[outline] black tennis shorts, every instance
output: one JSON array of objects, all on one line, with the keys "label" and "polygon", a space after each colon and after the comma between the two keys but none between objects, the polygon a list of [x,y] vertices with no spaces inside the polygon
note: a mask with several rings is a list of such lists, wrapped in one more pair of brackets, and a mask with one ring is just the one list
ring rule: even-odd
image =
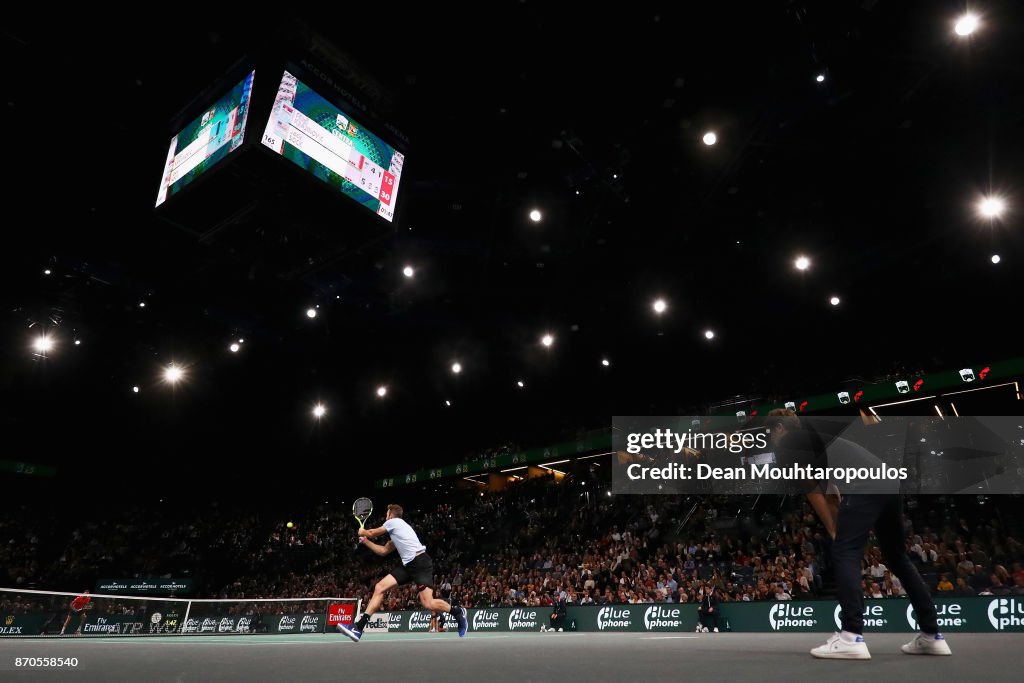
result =
[{"label": "black tennis shorts", "polygon": [[433,563],[431,557],[425,552],[414,558],[411,562],[392,571],[391,574],[398,581],[398,585],[413,583],[417,585],[417,589],[421,591],[426,588],[433,588]]}]

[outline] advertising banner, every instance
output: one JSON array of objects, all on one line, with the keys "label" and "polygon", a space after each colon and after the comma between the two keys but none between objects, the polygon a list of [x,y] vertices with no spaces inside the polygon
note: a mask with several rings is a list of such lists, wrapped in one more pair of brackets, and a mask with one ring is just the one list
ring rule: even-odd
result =
[{"label": "advertising banner", "polygon": [[336,603],[330,605],[328,611],[328,618],[327,622],[328,630],[332,630],[339,624],[351,625],[355,617],[355,604],[351,603]]},{"label": "advertising banner", "polygon": [[189,578],[178,579],[174,578],[132,578],[128,579],[102,579],[97,581],[95,592],[101,594],[120,594],[136,596],[144,596],[148,595],[163,596],[175,595],[179,596],[192,594],[193,586],[193,580]]},{"label": "advertising banner", "polygon": [[[719,628],[736,632],[811,632],[830,633],[840,629],[840,607],[833,601],[768,601],[745,603],[722,603],[719,608]],[[567,621],[575,622],[576,630],[594,632],[693,632],[698,622],[697,604],[652,604],[592,606],[568,606]],[[179,631],[186,634],[267,633],[292,634],[333,632],[335,620],[352,620],[352,604],[336,604],[330,613],[269,615],[222,615],[190,616]],[[940,630],[945,633],[1024,633],[1024,596],[936,598]],[[551,607],[468,609],[469,632],[530,633],[549,625]],[[907,599],[866,600],[864,614],[864,632],[909,633],[919,629],[916,613]],[[154,612],[145,616],[89,614],[83,628],[83,635],[127,635],[176,631],[170,624],[160,628],[169,618]],[[0,614],[0,636],[36,635],[59,632],[64,614]],[[365,628],[369,633],[428,632],[431,614],[425,611],[377,612]]]}]

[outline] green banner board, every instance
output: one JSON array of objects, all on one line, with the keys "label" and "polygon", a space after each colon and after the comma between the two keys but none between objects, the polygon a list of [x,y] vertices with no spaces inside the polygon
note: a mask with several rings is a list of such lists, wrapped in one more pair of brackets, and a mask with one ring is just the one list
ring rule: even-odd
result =
[{"label": "green banner board", "polygon": [[[745,603],[724,603],[720,605],[720,629],[739,632],[833,632],[840,629],[838,603],[831,601],[764,601]],[[693,632],[698,625],[697,604],[656,603],[636,605],[568,606],[567,621],[575,621],[576,631],[601,632]],[[940,628],[944,632],[994,633],[999,632],[1024,633],[1024,596],[1001,597],[936,598]],[[549,625],[551,607],[524,607],[516,608],[468,609],[469,632],[537,632]],[[908,599],[866,600],[864,615],[864,632],[911,632],[918,629],[915,613]],[[428,631],[430,620],[429,612],[389,612],[385,631]]]}]

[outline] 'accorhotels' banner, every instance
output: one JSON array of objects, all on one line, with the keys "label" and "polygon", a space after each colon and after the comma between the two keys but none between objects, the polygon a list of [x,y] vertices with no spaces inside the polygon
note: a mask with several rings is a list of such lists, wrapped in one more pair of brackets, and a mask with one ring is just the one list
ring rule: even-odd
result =
[{"label": "'accorhotels' banner", "polygon": [[135,596],[156,595],[162,596],[175,595],[190,595],[194,584],[192,578],[174,579],[157,578],[145,579],[102,579],[97,581],[95,592],[101,594],[122,594]]}]

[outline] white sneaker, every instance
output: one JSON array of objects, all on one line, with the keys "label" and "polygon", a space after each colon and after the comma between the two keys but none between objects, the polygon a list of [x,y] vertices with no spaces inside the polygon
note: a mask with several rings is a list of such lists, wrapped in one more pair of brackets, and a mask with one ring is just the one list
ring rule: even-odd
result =
[{"label": "white sneaker", "polygon": [[697,633],[701,633],[702,631],[702,627],[699,625],[697,625],[695,632]]},{"label": "white sneaker", "polygon": [[562,629],[561,627],[557,629],[559,633],[560,632],[563,632],[563,627]]},{"label": "white sneaker", "polygon": [[710,630],[706,627],[702,627],[702,632],[704,633],[708,633],[709,631]]},{"label": "white sneaker", "polygon": [[862,636],[856,636],[856,642],[846,642],[839,633],[835,633],[825,644],[811,650],[810,653],[816,658],[847,659],[870,660],[871,656]]},{"label": "white sneaker", "polygon": [[546,632],[547,630],[546,626],[542,625],[540,628],[540,632]]},{"label": "white sneaker", "polygon": [[719,628],[717,627],[716,626],[713,630],[714,633],[719,633]]},{"label": "white sneaker", "polygon": [[907,654],[924,655],[952,655],[951,651],[942,634],[929,635],[922,632],[917,635],[913,640],[901,647],[902,651]]}]

